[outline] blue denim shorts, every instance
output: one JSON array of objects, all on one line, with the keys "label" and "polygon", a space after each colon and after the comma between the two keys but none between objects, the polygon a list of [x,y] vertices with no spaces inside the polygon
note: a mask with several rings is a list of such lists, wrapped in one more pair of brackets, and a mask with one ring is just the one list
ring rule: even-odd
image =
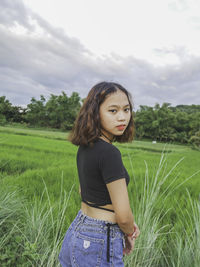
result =
[{"label": "blue denim shorts", "polygon": [[109,223],[109,222],[92,218],[86,215],[80,210],[72,223],[68,229],[65,236],[59,256],[59,261],[63,267],[104,267],[108,266],[119,267],[124,267],[123,258],[124,234],[121,230],[117,224]]}]

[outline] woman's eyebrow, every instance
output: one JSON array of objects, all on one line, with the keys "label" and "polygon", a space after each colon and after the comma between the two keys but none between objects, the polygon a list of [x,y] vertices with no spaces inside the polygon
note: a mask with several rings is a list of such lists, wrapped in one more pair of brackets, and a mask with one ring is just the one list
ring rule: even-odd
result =
[{"label": "woman's eyebrow", "polygon": [[[110,107],[121,107],[118,105],[109,105],[111,106],[107,106]],[[128,104],[123,107],[131,106],[130,105],[130,104]]]}]

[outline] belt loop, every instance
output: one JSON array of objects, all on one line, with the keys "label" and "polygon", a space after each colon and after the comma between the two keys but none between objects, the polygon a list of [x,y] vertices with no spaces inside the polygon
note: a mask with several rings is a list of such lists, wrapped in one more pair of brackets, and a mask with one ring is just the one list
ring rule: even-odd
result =
[{"label": "belt loop", "polygon": [[77,230],[82,223],[83,223],[86,216],[81,210],[80,216],[79,214],[77,225],[76,223],[75,229],[77,232]]},{"label": "belt loop", "polygon": [[81,224],[82,223],[83,223],[85,216],[86,215],[82,213],[80,217]]}]

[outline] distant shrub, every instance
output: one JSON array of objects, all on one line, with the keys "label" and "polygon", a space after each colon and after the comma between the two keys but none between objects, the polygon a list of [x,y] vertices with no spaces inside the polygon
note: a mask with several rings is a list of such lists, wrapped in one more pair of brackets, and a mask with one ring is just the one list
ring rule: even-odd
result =
[{"label": "distant shrub", "polygon": [[191,137],[189,141],[192,145],[193,148],[200,150],[200,131],[199,131],[197,132],[196,132],[194,136]]},{"label": "distant shrub", "polygon": [[6,117],[2,114],[0,114],[0,125],[2,126],[6,125],[7,121],[6,122]]}]

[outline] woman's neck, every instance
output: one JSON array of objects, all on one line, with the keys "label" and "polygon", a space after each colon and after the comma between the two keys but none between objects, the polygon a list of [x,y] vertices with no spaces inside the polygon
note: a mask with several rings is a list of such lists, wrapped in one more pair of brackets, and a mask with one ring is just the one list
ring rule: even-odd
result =
[{"label": "woman's neck", "polygon": [[111,139],[109,138],[111,137],[109,137],[101,131],[100,137],[106,141],[107,142],[112,143],[113,138]]}]

